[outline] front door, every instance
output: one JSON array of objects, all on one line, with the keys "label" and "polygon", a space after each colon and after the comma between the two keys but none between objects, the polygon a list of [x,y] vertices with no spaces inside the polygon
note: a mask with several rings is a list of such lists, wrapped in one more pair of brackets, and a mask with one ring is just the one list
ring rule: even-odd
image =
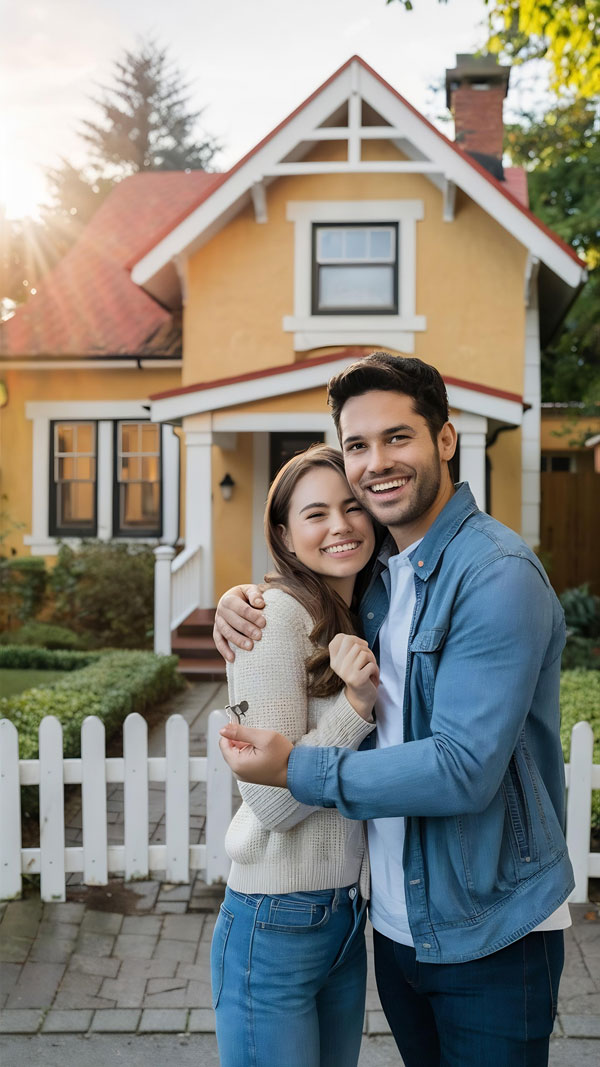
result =
[{"label": "front door", "polygon": [[324,443],[324,433],[316,431],[309,432],[295,431],[288,432],[271,432],[270,437],[270,484],[281,467],[291,458],[295,455],[306,450],[312,443]]}]

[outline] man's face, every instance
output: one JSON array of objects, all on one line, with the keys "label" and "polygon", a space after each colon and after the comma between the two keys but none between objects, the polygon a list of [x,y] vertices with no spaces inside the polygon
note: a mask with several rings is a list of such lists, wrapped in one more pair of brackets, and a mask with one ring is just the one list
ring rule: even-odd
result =
[{"label": "man's face", "polygon": [[452,485],[442,461],[451,459],[456,445],[456,433],[448,422],[433,442],[426,419],[415,413],[412,398],[398,392],[374,390],[348,400],[344,405],[340,419],[340,433],[347,477],[356,498],[379,522],[389,528],[401,549],[422,536],[452,494]]}]

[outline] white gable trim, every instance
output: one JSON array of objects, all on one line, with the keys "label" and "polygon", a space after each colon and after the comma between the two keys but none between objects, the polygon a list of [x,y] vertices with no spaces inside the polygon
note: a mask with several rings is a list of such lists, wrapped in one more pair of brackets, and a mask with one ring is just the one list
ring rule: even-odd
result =
[{"label": "white gable trim", "polygon": [[[339,360],[296,369],[291,366],[289,371],[193,391],[157,399],[151,402],[150,417],[152,421],[167,422],[191,415],[214,412],[239,405],[325,386],[331,377],[345,369],[355,359],[346,357]],[[517,401],[461,386],[447,385],[450,406],[458,412],[466,412],[520,426],[523,416],[522,404]],[[228,420],[218,420],[218,428],[222,430],[241,429],[241,414]],[[245,427],[255,429],[257,424],[248,421]]]},{"label": "white gable trim", "polygon": [[456,149],[448,143],[410,107],[400,99],[360,62],[354,59],[243,163],[194,211],[176,227],[133,267],[132,278],[138,285],[145,285],[176,256],[194,251],[230,219],[247,200],[254,185],[277,173],[303,173],[302,162],[284,163],[285,158],[302,142],[310,142],[311,134],[346,101],[350,101],[350,125],[346,133],[349,146],[348,162],[325,165],[335,171],[371,172],[385,170],[385,163],[361,162],[356,150],[363,132],[356,128],[357,102],[360,96],[391,124],[388,138],[402,130],[402,139],[411,143],[423,160],[411,164],[422,172],[433,170],[463,190],[515,238],[572,288],[579,286],[586,276],[585,267],[579,265],[546,232],[537,222],[507,198]]}]

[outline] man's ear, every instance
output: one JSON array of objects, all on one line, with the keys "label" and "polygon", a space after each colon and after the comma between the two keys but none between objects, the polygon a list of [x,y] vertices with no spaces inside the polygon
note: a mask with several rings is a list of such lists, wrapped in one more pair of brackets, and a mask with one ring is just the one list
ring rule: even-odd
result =
[{"label": "man's ear", "polygon": [[284,543],[286,547],[290,553],[295,554],[292,541],[286,526],[280,523],[277,528]]},{"label": "man's ear", "polygon": [[451,460],[455,453],[457,445],[458,438],[456,430],[452,423],[446,422],[438,435],[438,447],[440,459],[447,461]]}]

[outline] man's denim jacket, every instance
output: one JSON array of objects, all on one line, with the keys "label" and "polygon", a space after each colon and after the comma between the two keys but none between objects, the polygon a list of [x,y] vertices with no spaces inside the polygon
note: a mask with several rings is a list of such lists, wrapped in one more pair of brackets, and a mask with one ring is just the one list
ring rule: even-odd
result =
[{"label": "man's denim jacket", "polygon": [[[559,670],[565,632],[563,612],[539,561],[518,535],[478,510],[467,483],[461,484],[412,555],[417,600],[410,630],[404,705],[404,745],[369,751],[299,746],[291,753],[287,784],[297,799],[308,804],[336,808],[350,819],[406,816],[404,867],[408,915],[418,960],[436,963],[459,962],[490,954],[531,931],[566,899],[574,885],[563,833],[565,782],[559,731]],[[364,631],[372,647],[389,606],[379,561],[360,605]]]}]

